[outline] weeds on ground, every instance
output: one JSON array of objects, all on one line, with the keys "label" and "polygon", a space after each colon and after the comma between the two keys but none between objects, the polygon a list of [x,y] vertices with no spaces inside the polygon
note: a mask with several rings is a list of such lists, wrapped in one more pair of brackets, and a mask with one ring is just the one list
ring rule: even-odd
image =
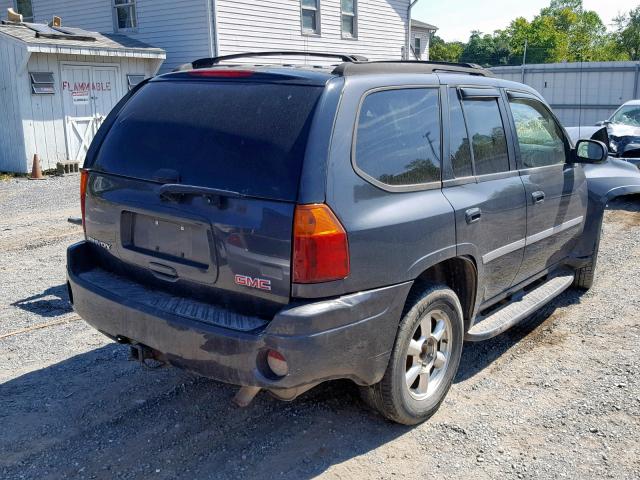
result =
[{"label": "weeds on ground", "polygon": [[0,170],[0,182],[5,182],[18,178],[23,178],[27,177],[28,174],[24,173],[20,173],[2,172]]}]

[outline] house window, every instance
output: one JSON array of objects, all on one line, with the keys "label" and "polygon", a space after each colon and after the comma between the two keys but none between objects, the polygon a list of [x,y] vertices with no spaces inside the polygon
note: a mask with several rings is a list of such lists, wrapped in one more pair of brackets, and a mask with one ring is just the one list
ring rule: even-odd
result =
[{"label": "house window", "polygon": [[418,56],[420,56],[421,50],[421,38],[419,37],[415,37],[414,40],[414,46],[415,54]]},{"label": "house window", "polygon": [[136,7],[135,0],[113,0],[115,26],[117,31],[133,29],[137,27]]},{"label": "house window", "polygon": [[302,30],[303,34],[320,34],[320,9],[319,0],[301,0],[301,16]]},{"label": "house window", "polygon": [[34,18],[32,4],[32,0],[15,0],[15,8],[17,12],[23,16],[23,22],[33,22]]},{"label": "house window", "polygon": [[357,38],[357,9],[356,0],[341,0],[341,14],[342,36],[346,38]]}]

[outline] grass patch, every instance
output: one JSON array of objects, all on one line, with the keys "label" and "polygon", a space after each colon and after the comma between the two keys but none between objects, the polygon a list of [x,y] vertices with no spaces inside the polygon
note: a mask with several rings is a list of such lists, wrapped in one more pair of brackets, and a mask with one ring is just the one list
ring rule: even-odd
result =
[{"label": "grass patch", "polygon": [[15,179],[20,178],[24,178],[28,177],[29,173],[20,173],[4,172],[0,172],[0,182],[6,182]]}]

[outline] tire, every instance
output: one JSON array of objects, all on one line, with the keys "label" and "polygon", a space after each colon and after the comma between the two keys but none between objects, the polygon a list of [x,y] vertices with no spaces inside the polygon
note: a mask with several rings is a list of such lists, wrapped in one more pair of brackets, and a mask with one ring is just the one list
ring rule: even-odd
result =
[{"label": "tire", "polygon": [[593,253],[588,263],[584,266],[576,269],[573,287],[588,291],[593,285],[595,278],[595,273],[599,248],[600,238],[598,237]]},{"label": "tire", "polygon": [[[428,419],[436,412],[446,395],[458,369],[463,346],[464,328],[462,309],[458,298],[452,290],[443,285],[429,285],[409,296],[403,317],[400,322],[393,350],[385,373],[380,383],[360,389],[363,400],[371,407],[377,410],[385,417],[400,424],[415,425]],[[407,383],[419,372],[412,384]],[[422,333],[428,329],[428,335]]]}]

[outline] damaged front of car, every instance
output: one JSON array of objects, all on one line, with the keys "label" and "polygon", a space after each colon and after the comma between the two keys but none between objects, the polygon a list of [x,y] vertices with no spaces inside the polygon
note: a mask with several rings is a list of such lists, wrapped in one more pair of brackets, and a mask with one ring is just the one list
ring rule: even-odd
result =
[{"label": "damaged front of car", "polygon": [[597,126],[602,127],[606,127],[606,133],[609,139],[606,143],[609,147],[611,154],[617,158],[621,158],[640,167],[640,100],[631,100],[620,106],[607,121],[598,122]]},{"label": "damaged front of car", "polygon": [[631,163],[640,168],[640,126],[627,125],[616,123],[609,123],[607,126],[607,131],[609,138],[609,147],[611,151],[615,156]]},{"label": "damaged front of car", "polygon": [[[581,238],[581,243],[576,250],[577,256],[588,255],[592,252],[597,251],[604,211],[608,203],[615,198],[628,195],[640,194],[640,169],[626,160],[610,156],[604,162],[584,165],[584,170],[588,186],[588,210],[587,215],[593,220],[587,223],[585,234]],[[604,125],[599,127],[571,127],[565,129],[574,144],[579,140],[584,139],[599,140],[608,145],[607,129]]]}]

